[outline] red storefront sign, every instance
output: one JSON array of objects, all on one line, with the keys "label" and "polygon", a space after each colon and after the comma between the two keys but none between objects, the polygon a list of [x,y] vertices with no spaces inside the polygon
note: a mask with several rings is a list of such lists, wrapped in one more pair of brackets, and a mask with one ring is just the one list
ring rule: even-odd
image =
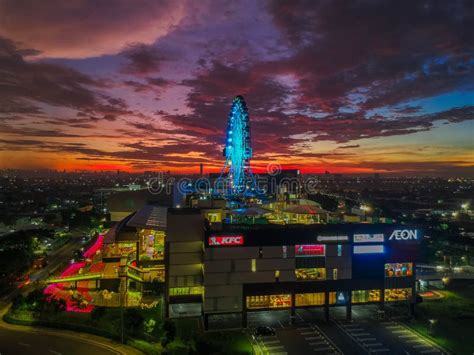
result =
[{"label": "red storefront sign", "polygon": [[295,255],[298,256],[325,256],[325,245],[321,244],[313,244],[311,245],[295,245]]},{"label": "red storefront sign", "polygon": [[244,243],[244,238],[242,235],[228,236],[218,235],[216,236],[212,236],[208,238],[209,245],[212,246],[228,246],[243,245]]}]

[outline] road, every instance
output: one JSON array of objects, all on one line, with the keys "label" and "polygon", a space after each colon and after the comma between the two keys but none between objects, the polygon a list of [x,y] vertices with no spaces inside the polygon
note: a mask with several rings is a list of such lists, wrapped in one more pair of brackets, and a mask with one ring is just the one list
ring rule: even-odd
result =
[{"label": "road", "polygon": [[[16,289],[9,294],[3,297],[0,303],[0,355],[18,354],[31,355],[69,355],[90,354],[99,355],[122,354],[141,354],[136,350],[104,338],[89,334],[79,333],[57,329],[52,329],[18,326],[5,323],[1,319],[6,311],[12,298],[19,293],[28,293],[41,284],[32,283],[20,289]],[[72,258],[73,251],[83,246],[82,235],[79,233],[75,233],[67,244],[56,250],[48,257],[49,262],[47,266],[33,274],[30,277],[32,281],[40,281],[44,279],[62,264]]]},{"label": "road", "polygon": [[2,306],[9,303],[11,299],[20,293],[25,294],[31,292],[34,288],[38,286],[35,282],[44,280],[60,266],[65,262],[73,258],[73,251],[82,247],[84,243],[82,239],[84,235],[80,233],[72,233],[71,239],[67,243],[51,253],[48,257],[48,264],[42,269],[32,273],[30,276],[31,283],[30,284],[19,289],[15,289],[9,293],[3,296],[0,300],[0,306]]},{"label": "road", "polygon": [[382,354],[423,355],[446,354],[442,349],[416,333],[402,323],[395,320],[386,321],[377,319],[377,314],[374,307],[368,306],[353,307],[353,321],[349,322],[345,320],[345,309],[341,307],[331,309],[331,320],[327,323],[323,321],[322,309],[297,309],[295,325],[290,327],[288,311],[252,313],[249,317],[249,329],[259,325],[268,325],[276,328],[276,336],[254,337],[249,333],[249,337],[255,348],[265,354],[276,354],[280,355],[289,354]]},{"label": "road", "polygon": [[0,355],[15,355],[19,354],[30,355],[58,355],[65,354],[63,355],[88,354],[101,355],[120,354],[120,352],[105,347],[80,340],[58,336],[51,335],[38,332],[23,332],[23,331],[0,329]]}]

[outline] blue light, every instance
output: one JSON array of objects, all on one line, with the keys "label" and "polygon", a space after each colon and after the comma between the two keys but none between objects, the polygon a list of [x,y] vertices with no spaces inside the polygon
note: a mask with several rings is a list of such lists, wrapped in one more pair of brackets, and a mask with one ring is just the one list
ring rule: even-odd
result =
[{"label": "blue light", "polygon": [[353,247],[353,253],[356,254],[380,254],[384,253],[385,250],[383,245],[358,245]]},{"label": "blue light", "polygon": [[250,167],[250,160],[252,153],[250,142],[249,118],[246,105],[244,99],[240,96],[236,96],[233,101],[228,123],[226,141],[228,144],[224,151],[224,155],[226,159],[221,175],[222,176],[225,170],[228,169],[227,178],[231,187],[231,191],[227,191],[229,195],[241,194],[250,189],[247,183],[250,179],[255,185]]}]

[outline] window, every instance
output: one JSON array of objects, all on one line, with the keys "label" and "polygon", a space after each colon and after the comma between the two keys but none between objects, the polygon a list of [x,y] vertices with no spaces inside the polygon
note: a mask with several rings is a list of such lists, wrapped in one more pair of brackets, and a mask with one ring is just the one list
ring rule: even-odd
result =
[{"label": "window", "polygon": [[385,289],[385,301],[402,301],[411,299],[412,289],[410,288],[401,288],[399,289]]},{"label": "window", "polygon": [[282,294],[278,295],[272,295],[250,296],[246,296],[246,304],[248,309],[276,308],[286,308],[291,307],[291,294]]},{"label": "window", "polygon": [[325,280],[326,278],[326,269],[324,268],[297,268],[299,269],[295,269],[295,275],[297,280]]},{"label": "window", "polygon": [[169,288],[169,295],[171,296],[192,295],[200,295],[204,294],[204,287],[202,286],[196,286],[192,287],[183,287]]},{"label": "window", "polygon": [[413,263],[389,263],[385,264],[385,277],[408,277],[413,276]]},{"label": "window", "polygon": [[324,305],[325,301],[325,294],[323,293],[304,293],[302,294],[295,294],[295,306],[298,307],[307,306]]},{"label": "window", "polygon": [[287,258],[287,246],[282,246],[282,258]]},{"label": "window", "polygon": [[381,294],[380,290],[355,290],[353,291],[352,292],[352,303],[362,303],[373,302],[377,302],[381,300]]},{"label": "window", "polygon": [[277,269],[275,272],[275,281],[279,281],[280,273],[279,269],[278,271]]},{"label": "window", "polygon": [[333,280],[337,280],[338,278],[338,270],[339,269],[335,268],[333,270]]},{"label": "window", "polygon": [[251,259],[251,270],[252,272],[256,272],[256,259]]},{"label": "window", "polygon": [[346,292],[338,291],[340,292],[329,292],[329,304],[334,305],[334,304],[339,305],[344,305],[346,302]]},{"label": "window", "polygon": [[342,256],[342,246],[343,245],[339,244],[337,246],[337,255],[338,257]]}]

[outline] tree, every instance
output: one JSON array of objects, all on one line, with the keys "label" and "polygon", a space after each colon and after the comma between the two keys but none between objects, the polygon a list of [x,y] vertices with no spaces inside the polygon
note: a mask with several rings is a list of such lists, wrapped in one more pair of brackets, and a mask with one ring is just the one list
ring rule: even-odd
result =
[{"label": "tree", "polygon": [[161,340],[161,344],[164,348],[175,339],[176,335],[176,328],[173,322],[169,320],[165,320],[162,325],[162,329],[163,333]]},{"label": "tree", "polygon": [[133,309],[127,309],[124,314],[124,325],[126,330],[132,334],[136,334],[142,329],[142,325],[144,321],[144,318],[142,314],[136,309],[132,308]]}]

